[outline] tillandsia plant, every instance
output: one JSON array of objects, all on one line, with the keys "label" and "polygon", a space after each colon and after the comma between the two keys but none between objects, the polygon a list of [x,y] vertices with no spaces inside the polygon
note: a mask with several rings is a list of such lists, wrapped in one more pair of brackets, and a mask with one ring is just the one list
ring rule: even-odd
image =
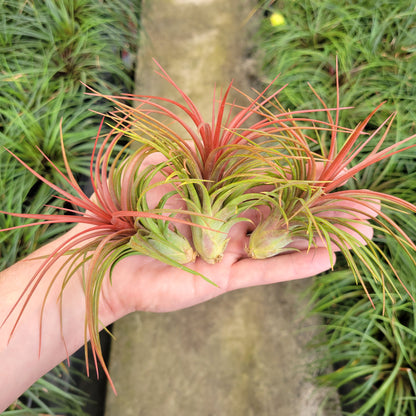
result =
[{"label": "tillandsia plant", "polygon": [[[167,166],[167,162],[161,162],[154,165],[152,164],[143,169],[144,161],[155,150],[147,146],[143,146],[130,156],[122,161],[118,167],[116,160],[110,173],[109,180],[117,201],[123,201],[122,210],[129,212],[135,211],[142,212],[163,212],[170,199],[175,197],[175,190],[169,190],[169,179],[164,179],[162,183],[155,179]],[[176,227],[164,218],[136,217],[134,224],[136,232],[129,241],[129,246],[138,252],[152,256],[173,265],[190,263],[195,260],[196,254],[188,239],[178,231]],[[152,196],[152,191],[163,185],[167,190],[163,196],[157,199],[157,203],[152,209],[149,205],[149,200]],[[184,214],[180,209],[170,209],[171,213]]]},{"label": "tillandsia plant", "polygon": [[[350,189],[342,188],[347,182],[364,169],[382,160],[415,146],[414,142],[415,134],[383,149],[383,145],[394,119],[394,114],[387,118],[383,124],[370,133],[365,133],[365,128],[382,104],[372,111],[364,120],[351,130],[339,126],[339,87],[337,82],[338,99],[334,117],[328,108],[327,113],[327,129],[316,128],[314,138],[308,136],[308,130],[313,130],[316,121],[297,120],[295,116],[287,123],[279,134],[268,136],[280,144],[282,134],[287,135],[287,142],[295,142],[302,149],[303,157],[292,158],[294,168],[290,171],[291,181],[308,183],[307,189],[303,189],[290,183],[284,188],[278,187],[268,193],[270,213],[256,228],[250,237],[249,252],[254,258],[265,258],[296,248],[296,240],[306,240],[309,247],[313,246],[315,237],[325,241],[330,252],[334,246],[341,250],[347,261],[349,266],[368,294],[357,260],[367,268],[375,280],[382,284],[387,294],[391,290],[397,291],[395,280],[400,281],[400,277],[384,252],[370,239],[359,232],[360,218],[367,217],[376,233],[391,236],[405,251],[411,261],[415,264],[415,255],[416,246],[400,226],[384,213],[383,208],[404,212],[416,213],[416,206],[402,199],[387,194],[366,189]],[[377,140],[372,150],[360,159],[360,155],[367,146]],[[312,89],[325,108],[327,108],[320,96]],[[274,152],[272,145],[267,148],[266,152]],[[267,174],[274,174],[272,169]]]},{"label": "tillandsia plant", "polygon": [[[61,146],[66,169],[66,175],[42,151],[38,149],[51,166],[67,185],[68,190],[58,186],[43,177],[10,151],[12,155],[36,177],[58,193],[57,198],[67,203],[64,207],[49,206],[61,212],[56,214],[35,214],[0,212],[7,215],[41,221],[14,226],[0,230],[5,231],[42,224],[75,223],[89,225],[85,229],[70,237],[59,246],[47,257],[26,286],[6,319],[21,305],[11,336],[19,322],[29,300],[47,271],[61,256],[68,256],[63,267],[69,266],[62,284],[62,294],[69,281],[77,270],[83,270],[86,304],[85,326],[90,340],[95,363],[99,360],[105,372],[109,376],[102,354],[99,338],[99,314],[98,307],[101,288],[106,273],[111,270],[117,262],[129,255],[138,254],[150,256],[168,264],[198,275],[203,276],[184,265],[194,259],[194,252],[187,239],[180,234],[174,226],[168,227],[170,223],[192,224],[175,214],[187,214],[187,211],[163,209],[169,198],[169,192],[156,202],[154,210],[149,207],[146,197],[148,190],[170,183],[163,176],[161,182],[152,180],[167,162],[163,162],[152,165],[149,161],[147,169],[138,170],[155,150],[146,146],[132,154],[128,151],[129,143],[117,151],[117,145],[123,137],[123,132],[110,131],[98,147],[103,120],[95,140],[94,150],[91,156],[90,173],[91,183],[94,193],[92,198],[88,197],[77,182],[66,159],[63,137],[61,133]],[[50,284],[45,296],[44,303],[58,276],[56,275]],[[110,160],[114,151],[117,152],[111,165]],[[167,245],[170,249],[169,255],[165,255]]]},{"label": "tillandsia plant", "polygon": [[[231,83],[221,98],[216,110],[216,100],[214,92],[212,119],[210,123],[206,122],[189,96],[181,90],[163,69],[159,66],[162,76],[176,89],[184,100],[184,104],[164,97],[130,95],[116,96],[106,96],[94,91],[93,94],[111,100],[117,107],[109,116],[122,127],[126,135],[142,145],[149,146],[169,160],[168,176],[177,182],[176,190],[191,213],[191,221],[204,227],[192,227],[193,244],[199,256],[209,263],[220,262],[228,241],[228,232],[235,223],[250,220],[242,214],[263,204],[266,197],[260,190],[268,180],[279,188],[286,187],[292,162],[287,155],[288,143],[282,142],[273,154],[262,155],[264,149],[256,143],[259,139],[281,130],[281,124],[289,120],[290,113],[275,114],[267,111],[266,106],[278,95],[279,91],[264,99],[267,88],[246,106],[242,107],[227,101],[232,87]],[[266,175],[274,161],[274,165],[281,165],[280,177],[273,177]],[[138,105],[134,109],[126,103],[126,99],[133,101]],[[303,156],[292,154],[293,159]]]}]

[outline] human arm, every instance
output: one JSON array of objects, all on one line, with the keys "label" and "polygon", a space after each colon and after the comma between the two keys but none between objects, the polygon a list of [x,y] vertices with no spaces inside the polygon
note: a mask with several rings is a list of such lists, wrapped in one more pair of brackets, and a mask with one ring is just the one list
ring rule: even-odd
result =
[{"label": "human arm", "polygon": [[[171,267],[150,258],[142,256],[131,256],[118,263],[114,270],[112,284],[105,278],[100,301],[100,321],[106,326],[137,309],[155,312],[165,312],[192,306],[229,291],[244,287],[297,279],[315,275],[331,267],[327,249],[322,245],[307,252],[301,251],[265,260],[252,260],[245,257],[247,223],[240,223],[232,229],[230,242],[222,262],[214,265],[209,265],[198,259],[191,267],[212,279],[219,287],[212,285],[201,278]],[[0,409],[3,410],[40,377],[84,344],[85,299],[80,276],[75,274],[64,292],[62,310],[62,337],[61,332],[60,309],[58,299],[65,270],[62,270],[47,299],[43,315],[41,348],[39,354],[39,319],[46,289],[64,260],[64,257],[49,270],[34,293],[10,340],[9,336],[17,316],[18,310],[9,318],[0,330],[0,385],[8,387],[0,390]],[[39,250],[27,259],[0,273],[0,291],[2,298],[0,305],[0,321],[4,320],[42,260],[38,258],[48,254],[65,239],[77,232],[78,227]]]}]

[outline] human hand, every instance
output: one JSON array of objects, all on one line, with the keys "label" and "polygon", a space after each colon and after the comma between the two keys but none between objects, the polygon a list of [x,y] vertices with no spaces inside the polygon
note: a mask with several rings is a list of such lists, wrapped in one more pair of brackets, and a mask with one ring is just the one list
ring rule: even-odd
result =
[{"label": "human hand", "polygon": [[[115,266],[111,282],[107,278],[102,290],[102,304],[100,310],[108,314],[107,322],[111,322],[128,313],[138,310],[156,312],[167,312],[189,307],[236,289],[299,279],[315,276],[333,267],[335,260],[334,252],[340,251],[336,244],[332,244],[332,253],[328,248],[326,242],[316,237],[314,246],[309,248],[306,239],[297,241],[294,245],[297,251],[262,260],[249,258],[247,251],[249,235],[259,220],[259,216],[254,211],[248,215],[252,221],[238,223],[231,228],[228,244],[221,262],[209,265],[200,258],[186,266],[211,280],[215,285],[206,281],[201,277],[180,269],[167,265],[149,257],[138,255],[130,256],[122,260]],[[373,230],[366,220],[375,213],[369,209],[355,217],[363,221],[355,224],[355,237],[365,245],[365,238],[371,239]],[[155,204],[159,197],[170,190],[167,184],[153,189],[149,196],[149,205]],[[347,214],[348,208],[352,208],[353,203],[345,203],[346,213],[327,211],[325,215],[351,216],[355,214]],[[183,207],[178,199],[173,198],[165,205],[170,208]],[[152,154],[145,163],[156,163],[160,161],[160,155]],[[190,237],[189,226],[177,225],[183,234]],[[156,176],[155,180],[162,179]]]},{"label": "human hand", "polygon": [[[110,315],[106,319],[111,322],[133,311],[167,312],[189,307],[236,289],[300,279],[315,276],[331,268],[335,262],[334,254],[330,254],[325,243],[318,239],[315,247],[308,249],[304,241],[297,243],[300,250],[261,260],[248,258],[246,251],[248,240],[247,232],[251,226],[243,221],[233,227],[230,234],[230,240],[220,263],[208,264],[198,257],[194,263],[187,266],[212,280],[216,286],[193,274],[167,265],[149,257],[138,255],[128,257],[117,264],[114,270],[111,283],[107,279],[103,287],[101,311]],[[357,226],[360,232],[368,238],[372,238],[372,229],[367,223]],[[339,250],[334,244],[334,252]]]},{"label": "human hand", "polygon": [[[59,256],[38,278],[37,284],[33,277],[51,253],[71,242],[92,226],[78,223],[72,230],[38,250],[26,259],[0,273],[0,291],[2,298],[0,305],[0,365],[0,384],[7,383],[9,374],[25,374],[11,386],[0,394],[0,412],[43,374],[76,350],[85,342],[85,321],[90,318],[85,300],[85,278],[93,277],[78,270],[66,281],[68,265],[66,256]],[[111,279],[108,273],[104,278],[98,298],[98,318],[100,325],[107,326],[127,314],[136,311],[167,312],[189,307],[236,289],[304,278],[316,275],[331,268],[334,262],[334,252],[338,250],[335,243],[330,251],[325,242],[316,237],[311,248],[303,238],[295,243],[297,251],[262,260],[248,258],[247,251],[249,235],[258,220],[254,211],[251,215],[252,222],[239,222],[232,227],[229,235],[230,239],[221,262],[214,264],[205,263],[201,258],[186,266],[211,280],[214,284],[208,282],[201,277],[143,255],[132,255],[121,260],[114,267]],[[372,229],[366,221],[373,213],[356,213],[362,220],[354,225],[358,232],[357,237],[365,244],[365,239],[372,237]],[[156,201],[169,190],[164,185],[153,189],[151,197]],[[181,200],[173,198],[169,201],[172,208],[180,206]],[[183,233],[189,236],[189,226],[178,225]],[[95,339],[96,354],[101,351]],[[22,289],[29,288],[21,298]],[[30,296],[30,301],[25,301],[26,296]]]}]

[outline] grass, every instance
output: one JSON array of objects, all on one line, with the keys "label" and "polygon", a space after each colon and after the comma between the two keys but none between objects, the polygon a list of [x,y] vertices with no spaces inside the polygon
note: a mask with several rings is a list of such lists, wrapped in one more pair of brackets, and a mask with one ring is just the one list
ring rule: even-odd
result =
[{"label": "grass", "polygon": [[[58,167],[64,167],[60,145],[60,125],[62,119],[63,133],[68,160],[72,170],[83,183],[83,176],[89,174],[89,163],[96,133],[97,116],[90,112],[90,108],[106,110],[105,103],[84,94],[85,89],[81,81],[108,93],[123,91],[132,92],[134,84],[134,58],[137,42],[139,19],[139,7],[134,1],[48,0],[0,0],[0,144],[11,150],[51,181],[63,182],[54,169],[44,165],[41,154],[33,150],[38,146],[53,158]],[[83,415],[84,393],[73,388],[66,367],[59,366],[35,384],[5,414],[52,414]],[[51,190],[33,177],[7,152],[0,150],[0,209],[22,212],[53,213],[53,209],[43,207],[49,202],[62,207],[62,202],[54,199]],[[32,229],[26,228],[0,235],[0,269],[7,267],[67,229],[67,225],[51,227],[44,225]],[[0,228],[22,225],[27,220],[0,216]]]},{"label": "grass", "polygon": [[[264,3],[265,17],[259,38],[263,56],[265,84],[279,74],[275,89],[286,83],[290,84],[278,98],[290,109],[310,108],[317,100],[305,87],[309,82],[329,102],[337,102],[333,92],[336,57],[339,61],[341,106],[353,106],[346,116],[340,115],[340,124],[352,126],[380,102],[386,102],[368,126],[375,128],[389,113],[396,113],[395,121],[386,140],[389,145],[415,132],[416,101],[415,65],[416,1],[400,1],[394,2],[379,0],[340,3],[332,0],[296,2],[278,1]],[[322,365],[332,364],[336,369],[320,378],[322,382],[339,388],[344,414],[401,415],[416,415],[415,324],[416,305],[405,295],[397,297],[384,311],[380,302],[375,302],[372,310],[361,289],[356,286],[353,277],[339,258],[337,265],[337,271],[317,280],[310,295],[315,301],[313,312],[321,316],[325,323],[322,333],[328,341],[329,354]],[[416,188],[416,155],[413,149],[367,169],[348,185],[350,189],[367,188],[388,193],[415,202]],[[416,271],[414,264],[406,260],[403,252],[391,239],[376,232],[374,239],[391,259],[400,276],[407,283],[411,293],[415,293],[414,278]],[[403,222],[403,229],[411,238],[415,238],[416,216],[386,210],[387,214]],[[372,287],[370,292],[377,296],[379,288]]]},{"label": "grass", "polygon": [[380,112],[373,120],[374,126],[378,126],[390,113],[397,112],[397,118],[388,140],[394,141],[413,133],[415,129],[415,102],[414,65],[415,61],[414,40],[416,29],[414,22],[414,12],[415,2],[396,2],[393,8],[390,1],[355,2],[341,6],[332,1],[313,1],[309,0],[298,5],[288,2],[276,2],[276,7],[285,17],[286,24],[275,27],[266,22],[263,28],[263,38],[264,64],[267,81],[279,74],[278,85],[289,83],[290,87],[285,89],[280,98],[284,107],[292,109],[310,108],[316,101],[305,87],[309,81],[318,91],[326,91],[325,101],[335,103],[334,85],[335,59],[338,59],[340,71],[340,91],[342,98],[342,105],[355,107],[344,116],[340,115],[340,124],[351,127],[358,120],[363,118],[381,102],[386,101]]},{"label": "grass", "polygon": [[[349,272],[340,270],[331,274],[315,284],[315,299],[314,312],[321,316],[325,324],[320,335],[320,342],[325,339],[324,345],[314,344],[315,348],[325,347],[327,354],[323,362],[331,361],[335,371],[319,376],[318,381],[325,385],[334,386],[340,390],[344,414],[380,414],[415,415],[416,368],[415,364],[416,326],[415,317],[416,309],[414,303],[408,299],[396,299],[395,305],[383,312],[381,303],[375,302],[375,310],[368,308],[368,301],[361,291],[357,289],[353,276]],[[373,287],[375,294],[379,289]],[[414,285],[410,287],[414,290]]]}]

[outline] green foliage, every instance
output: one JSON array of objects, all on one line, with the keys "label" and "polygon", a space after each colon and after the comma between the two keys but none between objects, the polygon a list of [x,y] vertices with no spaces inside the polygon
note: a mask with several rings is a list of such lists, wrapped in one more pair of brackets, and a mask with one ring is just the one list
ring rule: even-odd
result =
[{"label": "green foliage", "polygon": [[[273,28],[267,20],[263,25],[263,34],[264,64],[267,76],[273,77],[280,73],[279,84],[290,82],[290,87],[284,93],[289,108],[310,107],[310,97],[304,87],[309,81],[321,91],[328,90],[326,98],[330,101],[335,69],[335,56],[338,57],[341,76],[341,91],[345,105],[354,105],[356,116],[349,116],[355,120],[362,117],[383,100],[389,100],[388,106],[385,110],[387,114],[414,101],[413,97],[415,88],[413,81],[415,56],[414,39],[416,31],[415,20],[415,1],[393,2],[386,0],[357,1],[340,4],[333,0],[309,0],[302,2],[276,1],[275,8],[285,16],[285,24]],[[399,128],[407,134],[411,133],[409,125],[401,123]],[[415,119],[413,112],[406,116],[408,123]]]},{"label": "green foliage", "polygon": [[[416,415],[416,365],[416,304],[408,299],[396,299],[396,303],[383,312],[382,302],[375,302],[375,309],[368,308],[368,300],[357,287],[350,271],[338,271],[321,278],[315,284],[315,299],[314,312],[319,314],[324,320],[323,334],[319,336],[321,343],[324,338],[324,345],[316,343],[315,347],[326,351],[335,370],[319,377],[319,382],[339,388],[342,393],[341,400],[345,414],[362,415],[366,414],[401,415]],[[379,289],[373,286],[374,294]],[[415,289],[414,283],[411,288]]]},{"label": "green foliage", "polygon": [[42,78],[41,88],[49,93],[55,90],[80,91],[80,81],[98,87],[102,90],[114,90],[114,87],[128,87],[130,91],[133,85],[122,59],[121,54],[135,49],[135,33],[137,33],[137,18],[135,12],[137,8],[132,1],[96,2],[89,0],[45,0],[17,1],[1,0],[0,5],[2,12],[2,24],[0,28],[1,64],[5,74],[10,77],[22,77],[31,79]]},{"label": "green foliage", "polygon": [[[47,165],[37,147],[51,157],[60,169],[65,168],[60,146],[60,131],[61,125],[69,163],[73,172],[83,181],[83,176],[89,175],[89,164],[99,117],[88,110],[107,111],[106,103],[85,95],[85,88],[80,81],[110,93],[122,91],[132,92],[134,84],[134,55],[137,45],[139,18],[139,2],[132,0],[0,0],[0,210],[27,213],[54,214],[54,208],[45,208],[45,203],[63,207],[63,202],[54,198],[52,190],[34,177],[2,147],[8,148],[51,181],[60,184],[62,180],[51,167]],[[3,414],[55,414],[82,415],[83,395],[74,390],[62,367],[58,367],[54,372],[42,379],[26,392],[19,402]],[[69,228],[67,224],[50,227],[46,225],[15,230],[7,233],[0,233],[0,271]],[[0,229],[13,227],[28,223],[26,219],[1,215],[0,220]]]},{"label": "green foliage", "polygon": [[[273,27],[267,18],[263,25],[261,35],[261,46],[264,58],[264,72],[267,82],[280,74],[276,82],[278,88],[287,83],[290,85],[278,96],[283,106],[292,110],[316,107],[316,100],[307,87],[308,82],[318,90],[328,103],[336,104],[335,88],[335,58],[339,61],[341,106],[354,108],[340,115],[340,124],[346,127],[352,127],[383,101],[387,101],[371,122],[377,128],[392,112],[397,112],[397,117],[388,139],[391,143],[415,132],[416,108],[416,85],[414,75],[416,60],[414,41],[416,32],[415,1],[405,1],[393,2],[386,0],[358,1],[341,3],[331,0],[308,0],[303,2],[277,1],[273,8],[284,15],[286,24]],[[397,163],[406,164],[402,161],[395,160],[381,165],[377,168],[377,179],[382,181],[396,170]],[[407,157],[415,158],[414,152]]]},{"label": "green foliage", "polygon": [[[308,81],[327,102],[336,105],[335,89],[335,59],[339,61],[341,107],[353,106],[351,110],[340,113],[340,125],[353,126],[382,101],[386,102],[368,126],[375,128],[390,114],[398,112],[385,143],[392,144],[415,132],[416,107],[415,56],[416,1],[361,0],[352,2],[339,2],[332,0],[309,0],[302,2],[279,0],[265,13],[278,12],[284,16],[284,23],[273,27],[270,18],[264,19],[260,35],[260,46],[263,51],[265,83],[279,74],[275,88],[289,82],[289,86],[278,96],[283,104],[293,110],[317,106],[316,99],[306,87]],[[407,296],[396,297],[383,308],[382,302],[375,302],[375,310],[371,309],[360,288],[356,286],[351,271],[344,271],[346,264],[338,258],[337,271],[318,279],[310,296],[317,301],[314,311],[325,319],[326,326],[322,329],[328,340],[329,361],[335,364],[336,368],[321,380],[339,387],[346,414],[399,415],[416,415],[414,354],[415,336],[415,306]],[[413,149],[369,167],[348,184],[349,189],[367,188],[388,193],[415,203],[416,190],[415,172],[416,154]],[[414,279],[416,267],[406,256],[395,240],[376,232],[373,239],[382,249],[411,293],[415,293]],[[416,216],[383,207],[383,212],[402,224],[403,230],[414,240],[416,233]],[[380,296],[379,288],[372,286],[370,292]]]},{"label": "green foliage", "polygon": [[[90,112],[90,108],[106,110],[105,103],[84,95],[85,89],[80,80],[108,92],[131,91],[134,84],[131,74],[132,66],[126,67],[122,57],[135,49],[137,43],[138,23],[138,9],[134,1],[113,1],[101,3],[89,0],[31,1],[16,1],[0,0],[0,145],[9,149],[48,179],[58,183],[60,179],[53,170],[45,164],[40,153],[35,150],[37,146],[51,157],[60,169],[64,166],[60,146],[60,122],[71,169],[77,174],[87,175],[93,142],[92,138],[96,133],[97,117]],[[7,210],[10,206],[25,213],[28,207],[22,202],[30,200],[31,212],[41,209],[45,203],[51,203],[53,199],[51,190],[33,178],[22,166],[1,149],[0,154],[0,180],[3,197],[0,201],[0,209]],[[15,232],[11,239],[5,237],[1,250],[5,254],[0,261],[0,269],[5,267],[34,248],[53,236],[43,229],[41,233],[26,230]],[[62,231],[59,227],[53,231],[55,235]],[[62,205],[60,201],[55,200],[53,204]],[[20,246],[19,253],[15,250]]]}]

